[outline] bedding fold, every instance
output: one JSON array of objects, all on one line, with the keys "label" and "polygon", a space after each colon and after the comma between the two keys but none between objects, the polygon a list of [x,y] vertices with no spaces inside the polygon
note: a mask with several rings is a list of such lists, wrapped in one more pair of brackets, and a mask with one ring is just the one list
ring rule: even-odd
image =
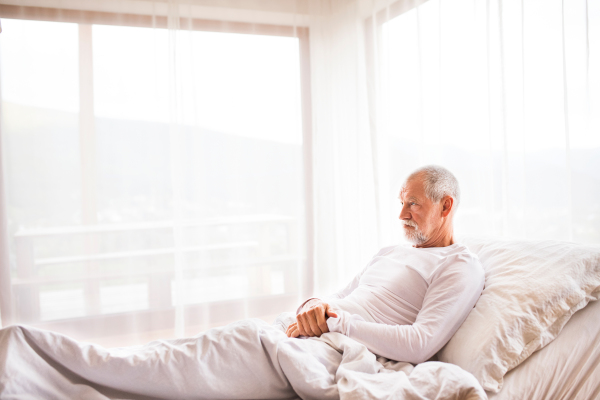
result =
[{"label": "bedding fold", "polygon": [[64,335],[25,326],[13,326],[0,330],[0,398],[5,399],[155,399],[335,399],[486,399],[485,392],[472,375],[453,365],[437,362],[429,362],[417,365],[392,361],[374,355],[363,345],[339,333],[328,333],[319,338],[289,339],[283,331],[293,319],[293,313],[281,314],[273,325],[254,319],[239,321],[223,327],[212,329],[191,338],[156,341],[140,346],[107,349],[95,344],[79,342]]}]

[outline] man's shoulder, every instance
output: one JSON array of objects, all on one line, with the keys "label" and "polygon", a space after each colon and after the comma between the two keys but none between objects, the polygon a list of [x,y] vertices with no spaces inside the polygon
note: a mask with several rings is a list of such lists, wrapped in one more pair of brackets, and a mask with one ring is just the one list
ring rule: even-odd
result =
[{"label": "man's shoulder", "polygon": [[485,271],[476,253],[472,252],[469,248],[462,244],[457,243],[452,246],[453,248],[449,253],[445,265],[447,272],[450,272],[466,274],[473,277],[477,277],[480,279],[484,279]]},{"label": "man's shoulder", "polygon": [[471,263],[478,266],[481,266],[478,255],[470,250],[467,246],[461,243],[456,243],[453,245],[457,247],[455,247],[454,251],[458,258],[462,259],[467,262]]},{"label": "man's shoulder", "polygon": [[377,253],[376,253],[374,257],[381,256],[392,252],[398,245],[392,245],[381,248]]}]

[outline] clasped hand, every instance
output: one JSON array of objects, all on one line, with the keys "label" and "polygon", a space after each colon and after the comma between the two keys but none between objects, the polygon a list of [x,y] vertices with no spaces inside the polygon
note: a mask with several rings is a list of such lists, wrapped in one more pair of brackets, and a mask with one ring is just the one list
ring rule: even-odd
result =
[{"label": "clasped hand", "polygon": [[330,305],[319,300],[315,299],[316,300],[305,304],[300,313],[297,315],[295,323],[290,324],[286,332],[287,336],[295,338],[299,336],[319,337],[324,333],[330,332],[329,331],[326,321],[329,317],[338,317],[335,311],[330,306]]}]

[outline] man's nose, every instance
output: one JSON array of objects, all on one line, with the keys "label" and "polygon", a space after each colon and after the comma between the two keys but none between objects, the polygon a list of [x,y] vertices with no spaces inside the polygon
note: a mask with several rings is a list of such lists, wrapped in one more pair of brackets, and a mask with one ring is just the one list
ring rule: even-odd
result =
[{"label": "man's nose", "polygon": [[408,205],[404,204],[406,205],[403,205],[399,216],[399,219],[403,220],[407,220],[411,219],[411,215],[409,211],[408,210]]}]

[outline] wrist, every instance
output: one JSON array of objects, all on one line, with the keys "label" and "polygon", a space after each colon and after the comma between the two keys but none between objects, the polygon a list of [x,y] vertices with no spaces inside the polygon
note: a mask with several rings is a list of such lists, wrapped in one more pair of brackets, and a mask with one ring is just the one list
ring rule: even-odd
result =
[{"label": "wrist", "polygon": [[360,321],[365,321],[360,315],[356,314],[350,314],[349,312],[340,310],[335,310],[338,316],[337,318],[333,317],[328,318],[327,321],[328,329],[332,332],[337,332],[345,335],[350,336],[352,328],[353,323]]},{"label": "wrist", "polygon": [[321,300],[317,298],[313,298],[315,299],[311,299],[304,304],[303,309],[303,310],[307,310],[312,308],[322,303],[322,300]]},{"label": "wrist", "polygon": [[309,298],[303,303],[298,307],[296,314],[297,315],[313,307],[321,302],[321,300],[317,298]]}]

